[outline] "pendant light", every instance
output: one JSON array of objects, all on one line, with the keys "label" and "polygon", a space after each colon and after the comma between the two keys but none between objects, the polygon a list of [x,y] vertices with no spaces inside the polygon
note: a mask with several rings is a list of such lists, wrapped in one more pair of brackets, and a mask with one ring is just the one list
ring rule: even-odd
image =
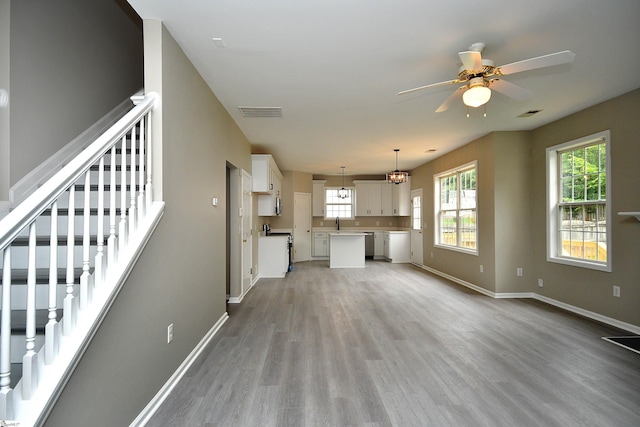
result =
[{"label": "pendant light", "polygon": [[400,171],[398,168],[398,155],[399,149],[394,149],[396,156],[396,169],[392,172],[386,174],[387,183],[400,184],[408,181],[408,176],[409,176],[408,172]]},{"label": "pendant light", "polygon": [[344,174],[345,166],[341,166],[342,172],[342,188],[338,190],[337,194],[340,199],[345,199],[349,197],[349,190],[345,189],[344,178]]}]

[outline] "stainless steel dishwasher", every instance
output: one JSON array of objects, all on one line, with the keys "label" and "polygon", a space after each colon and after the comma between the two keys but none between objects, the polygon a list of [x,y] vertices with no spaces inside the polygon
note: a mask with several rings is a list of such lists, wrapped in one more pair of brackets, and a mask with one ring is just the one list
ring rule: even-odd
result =
[{"label": "stainless steel dishwasher", "polygon": [[374,233],[372,232],[365,232],[365,259],[372,259],[374,258],[375,250],[375,244]]}]

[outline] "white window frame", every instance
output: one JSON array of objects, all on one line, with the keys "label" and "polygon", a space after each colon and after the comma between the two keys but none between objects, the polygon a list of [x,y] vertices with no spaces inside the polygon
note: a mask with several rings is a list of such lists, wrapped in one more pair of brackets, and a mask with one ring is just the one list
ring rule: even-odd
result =
[{"label": "white window frame", "polygon": [[[423,203],[422,199],[423,197],[422,193],[422,189],[420,189],[420,193],[411,195],[411,230],[422,231],[422,217]],[[417,206],[415,206],[415,202],[416,198],[420,204]]]},{"label": "white window frame", "polygon": [[[598,133],[546,148],[547,198],[547,261],[557,263],[596,270],[610,272],[612,271],[612,246],[611,241],[612,237],[611,226],[612,221],[611,210],[611,161],[610,150],[611,144],[610,131],[606,130]],[[559,250],[562,246],[560,234],[560,222],[558,206],[561,199],[559,153],[595,143],[602,140],[606,141],[606,160],[605,164],[606,170],[606,199],[605,204],[607,258],[606,263],[561,255]]]},{"label": "white window frame", "polygon": [[328,215],[329,211],[328,207],[331,205],[339,205],[350,206],[350,215],[347,217],[340,217],[341,219],[346,220],[351,220],[355,219],[355,187],[343,187],[350,192],[350,197],[347,199],[351,202],[337,203],[329,203],[328,191],[336,191],[342,189],[342,187],[324,187],[324,205],[325,219],[334,219],[337,217]]},{"label": "white window frame", "polygon": [[[434,207],[435,211],[434,230],[434,246],[440,248],[478,256],[479,252],[479,223],[478,194],[478,186],[479,178],[477,161],[473,161],[452,169],[434,175]],[[476,226],[475,230],[476,244],[473,249],[441,243],[440,240],[440,215],[441,205],[440,182],[440,178],[450,175],[463,173],[471,169],[475,169],[476,177],[475,210]],[[469,209],[461,209],[459,205],[460,199],[459,195],[460,189],[459,180],[458,178],[457,183],[458,198],[457,196],[458,206],[456,211],[465,210]],[[458,235],[456,241],[459,246],[461,241],[460,236],[461,225],[459,223],[456,228]],[[455,216],[459,219],[459,215]]]}]

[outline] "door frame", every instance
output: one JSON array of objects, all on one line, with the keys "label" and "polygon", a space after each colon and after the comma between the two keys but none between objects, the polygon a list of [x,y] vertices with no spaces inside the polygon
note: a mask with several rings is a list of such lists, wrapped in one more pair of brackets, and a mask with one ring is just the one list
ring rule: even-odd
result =
[{"label": "door frame", "polygon": [[[247,192],[251,194],[252,179],[249,173],[228,163],[229,171],[228,200],[229,204],[227,209],[228,221],[228,250],[229,288],[228,303],[240,303],[250,288],[250,284],[245,285],[244,281],[245,275],[243,268],[246,264],[243,256],[250,256],[249,267],[251,269],[253,248],[252,237],[249,237],[247,244],[251,244],[248,255],[244,254],[243,247],[246,236],[252,236],[252,208],[253,198],[249,199],[248,206],[243,206],[243,195]],[[248,216],[249,222],[245,229],[243,222],[244,216]]]}]

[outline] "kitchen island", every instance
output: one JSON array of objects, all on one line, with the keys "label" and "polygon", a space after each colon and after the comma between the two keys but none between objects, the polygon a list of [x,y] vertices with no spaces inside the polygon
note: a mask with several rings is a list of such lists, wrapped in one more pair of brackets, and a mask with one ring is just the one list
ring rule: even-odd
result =
[{"label": "kitchen island", "polygon": [[365,233],[359,232],[329,232],[329,264],[330,268],[365,268]]}]

